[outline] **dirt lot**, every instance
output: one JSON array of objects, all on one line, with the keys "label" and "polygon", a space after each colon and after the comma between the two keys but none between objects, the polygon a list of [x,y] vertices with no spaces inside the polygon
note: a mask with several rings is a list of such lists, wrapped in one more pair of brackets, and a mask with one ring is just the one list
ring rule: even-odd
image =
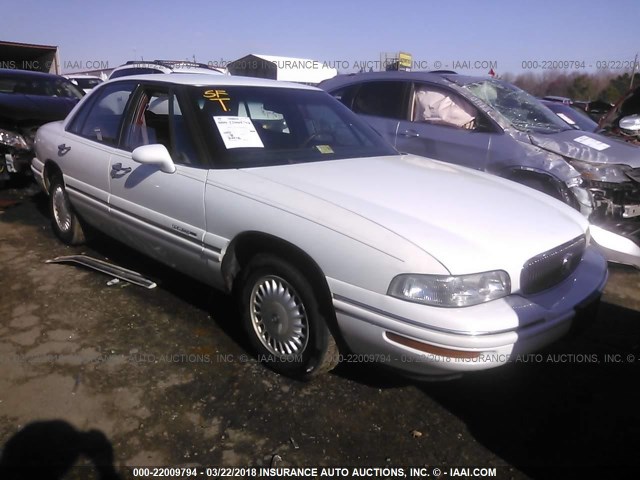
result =
[{"label": "dirt lot", "polygon": [[[45,197],[23,189],[0,191],[0,292],[0,446],[26,425],[36,420],[62,419],[81,430],[98,429],[112,445],[115,467],[128,476],[125,466],[374,466],[379,467],[436,466],[452,477],[451,466],[497,467],[497,478],[539,478],[604,469],[604,478],[614,478],[613,469],[640,467],[640,388],[640,271],[614,266],[596,323],[577,339],[564,341],[532,360],[448,382],[420,383],[400,379],[363,365],[349,364],[312,383],[302,384],[271,373],[253,360],[236,325],[236,315],[229,299],[144,259],[136,253],[100,238],[81,248],[66,248],[51,234]],[[75,266],[44,264],[47,258],[81,252],[108,259],[156,279],[160,286],[152,291],[124,283],[106,286],[111,277]],[[46,447],[54,451],[57,440],[49,439]]]}]

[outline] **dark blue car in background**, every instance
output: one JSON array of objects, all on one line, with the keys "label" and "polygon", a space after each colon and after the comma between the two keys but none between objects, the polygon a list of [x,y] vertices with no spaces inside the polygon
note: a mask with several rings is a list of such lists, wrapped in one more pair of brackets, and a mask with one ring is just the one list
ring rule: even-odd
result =
[{"label": "dark blue car in background", "polygon": [[61,76],[45,73],[12,69],[0,69],[0,184],[9,179],[12,174],[30,174],[30,164],[33,157],[33,141],[37,129],[45,123],[64,119],[85,93],[67,79]]},{"label": "dark blue car in background", "polygon": [[569,125],[574,128],[591,132],[598,132],[599,129],[598,124],[581,109],[570,104],[562,102],[553,101],[542,99],[541,103],[554,112],[559,117]]}]

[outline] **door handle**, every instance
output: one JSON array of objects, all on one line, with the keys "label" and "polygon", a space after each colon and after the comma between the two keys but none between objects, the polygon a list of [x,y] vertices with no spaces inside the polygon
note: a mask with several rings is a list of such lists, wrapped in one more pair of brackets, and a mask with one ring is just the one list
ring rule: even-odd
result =
[{"label": "door handle", "polygon": [[420,137],[420,134],[414,130],[405,130],[405,131],[398,133],[402,136],[412,138]]},{"label": "door handle", "polygon": [[122,167],[122,163],[117,163],[112,165],[112,170],[118,172],[122,172],[127,173],[131,171],[133,169],[130,167]]},{"label": "door handle", "polygon": [[125,174],[131,172],[132,168],[130,167],[122,167],[122,163],[116,163],[111,166],[111,176],[114,178],[120,174]]},{"label": "door handle", "polygon": [[58,155],[61,156],[65,155],[69,150],[70,152],[71,148],[72,147],[66,146],[66,144],[61,144],[59,145],[58,146]]}]

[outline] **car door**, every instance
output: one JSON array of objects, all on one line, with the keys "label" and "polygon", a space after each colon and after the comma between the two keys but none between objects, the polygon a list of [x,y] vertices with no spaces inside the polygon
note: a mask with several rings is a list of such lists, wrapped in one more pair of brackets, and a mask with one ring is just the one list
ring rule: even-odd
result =
[{"label": "car door", "polygon": [[403,81],[373,81],[360,84],[347,101],[347,97],[341,100],[356,113],[362,116],[373,128],[393,145],[396,146],[396,137],[400,120],[407,118],[407,100],[410,83]]},{"label": "car door", "polygon": [[482,112],[456,92],[442,86],[420,82],[414,84],[409,96],[409,115],[399,122],[396,144],[396,148],[402,152],[412,153],[481,170],[486,169],[488,152],[492,136],[495,135],[495,128]]},{"label": "car door", "polygon": [[105,86],[78,109],[67,125],[63,137],[57,146],[58,152],[57,161],[63,170],[66,190],[75,208],[83,219],[98,228],[110,233],[110,225],[108,212],[109,178],[108,174],[110,158],[116,148],[123,112],[136,86],[132,81]]},{"label": "car door", "polygon": [[[118,227],[121,240],[172,267],[202,280],[209,281],[203,247],[205,231],[204,193],[208,169],[191,134],[188,123],[175,92],[163,86],[142,85],[126,117],[120,148],[112,153],[109,166],[110,210],[112,218]],[[138,146],[163,144],[171,156],[175,167],[173,172],[162,171],[160,166],[152,164],[142,164],[133,160],[132,151]]]}]

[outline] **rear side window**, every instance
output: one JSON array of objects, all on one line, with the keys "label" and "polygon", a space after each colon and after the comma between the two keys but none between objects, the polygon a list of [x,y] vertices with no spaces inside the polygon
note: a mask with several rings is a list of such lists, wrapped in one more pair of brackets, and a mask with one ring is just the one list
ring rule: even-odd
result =
[{"label": "rear side window", "polygon": [[104,87],[101,91],[99,97],[90,104],[85,104],[73,120],[69,129],[71,132],[92,140],[112,146],[117,146],[118,136],[124,112],[132,92],[136,87],[136,83],[118,83]]},{"label": "rear side window", "polygon": [[393,81],[380,81],[378,82],[370,82],[362,84],[354,97],[352,107],[353,111],[360,114],[376,116],[395,119],[407,119],[407,92],[410,86],[409,82]]},{"label": "rear side window", "polygon": [[341,102],[350,109],[352,109],[353,99],[354,95],[358,89],[359,85],[355,84],[340,88],[337,90],[330,92],[332,96]]}]

